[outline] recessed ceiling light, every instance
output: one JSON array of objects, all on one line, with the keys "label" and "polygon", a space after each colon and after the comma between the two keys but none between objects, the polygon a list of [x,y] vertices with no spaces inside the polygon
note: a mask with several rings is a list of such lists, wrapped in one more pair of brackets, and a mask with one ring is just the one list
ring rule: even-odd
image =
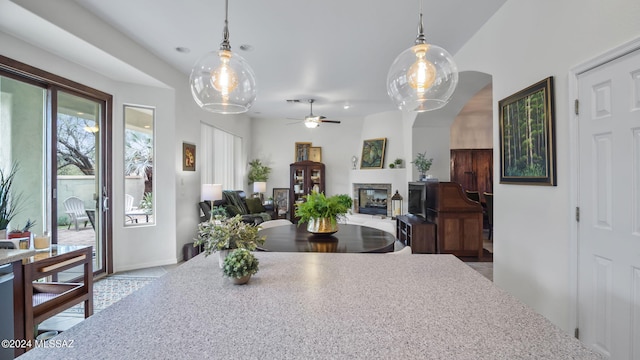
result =
[{"label": "recessed ceiling light", "polygon": [[345,110],[349,109],[351,107],[350,104],[346,103],[343,107]]},{"label": "recessed ceiling light", "polygon": [[249,51],[253,51],[254,47],[251,45],[247,44],[243,44],[239,46],[240,50],[247,51],[247,52]]},{"label": "recessed ceiling light", "polygon": [[185,47],[176,47],[175,49],[176,51],[181,53],[185,53],[185,54],[190,52],[190,49]]}]

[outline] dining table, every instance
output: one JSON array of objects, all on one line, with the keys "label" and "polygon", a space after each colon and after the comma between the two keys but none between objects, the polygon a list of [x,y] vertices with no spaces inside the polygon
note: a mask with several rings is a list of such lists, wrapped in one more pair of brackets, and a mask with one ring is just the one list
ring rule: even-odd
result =
[{"label": "dining table", "polygon": [[315,234],[308,231],[305,224],[291,224],[272,227],[259,230],[258,235],[265,238],[264,244],[259,246],[258,250],[265,251],[292,252],[332,252],[355,253],[385,253],[394,251],[395,236],[385,231],[371,227],[353,224],[339,224],[337,232],[330,234]]}]

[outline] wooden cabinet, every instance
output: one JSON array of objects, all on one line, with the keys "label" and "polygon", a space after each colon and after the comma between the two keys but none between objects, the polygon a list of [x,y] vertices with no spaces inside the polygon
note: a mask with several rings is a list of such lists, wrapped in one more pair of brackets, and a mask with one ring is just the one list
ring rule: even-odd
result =
[{"label": "wooden cabinet", "polygon": [[406,245],[411,246],[412,253],[425,253],[432,254],[437,253],[435,224],[428,222],[422,218],[415,216],[403,216],[405,215],[396,217],[396,236],[398,240]]},{"label": "wooden cabinet", "polygon": [[452,149],[450,152],[450,180],[461,185],[464,190],[479,191],[481,202],[484,202],[483,196],[483,192],[493,193],[493,149]]},{"label": "wooden cabinet", "polygon": [[439,253],[449,253],[459,256],[473,256],[482,257],[483,248],[482,229],[483,221],[482,216],[483,210],[480,204],[467,198],[459,184],[451,182],[435,182],[427,184],[427,220],[437,225],[437,249]]},{"label": "wooden cabinet", "polygon": [[303,197],[309,194],[313,191],[321,192],[325,192],[325,166],[323,163],[308,161],[303,161],[290,164],[290,187],[289,191],[290,207],[290,220],[295,223],[297,223],[297,219],[295,216],[295,203],[298,201],[303,201]]}]

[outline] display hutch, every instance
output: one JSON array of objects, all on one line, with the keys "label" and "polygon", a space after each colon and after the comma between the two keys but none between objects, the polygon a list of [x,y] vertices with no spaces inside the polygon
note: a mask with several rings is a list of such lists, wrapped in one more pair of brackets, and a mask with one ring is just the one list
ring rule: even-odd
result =
[{"label": "display hutch", "polygon": [[295,216],[295,203],[298,202],[304,201],[303,197],[311,193],[312,191],[321,192],[325,192],[325,165],[319,162],[305,161],[301,161],[290,164],[290,191],[289,189],[290,210],[289,215],[292,222],[297,223],[297,219]]}]

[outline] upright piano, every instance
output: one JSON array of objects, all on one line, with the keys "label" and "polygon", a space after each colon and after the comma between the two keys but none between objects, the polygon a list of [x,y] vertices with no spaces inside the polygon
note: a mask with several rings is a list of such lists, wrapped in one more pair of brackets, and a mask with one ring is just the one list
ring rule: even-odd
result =
[{"label": "upright piano", "polygon": [[449,253],[459,256],[473,256],[482,257],[483,247],[482,231],[483,227],[483,209],[480,203],[467,198],[460,184],[452,182],[432,182],[427,185],[427,220],[436,224],[436,237],[438,253]]}]

